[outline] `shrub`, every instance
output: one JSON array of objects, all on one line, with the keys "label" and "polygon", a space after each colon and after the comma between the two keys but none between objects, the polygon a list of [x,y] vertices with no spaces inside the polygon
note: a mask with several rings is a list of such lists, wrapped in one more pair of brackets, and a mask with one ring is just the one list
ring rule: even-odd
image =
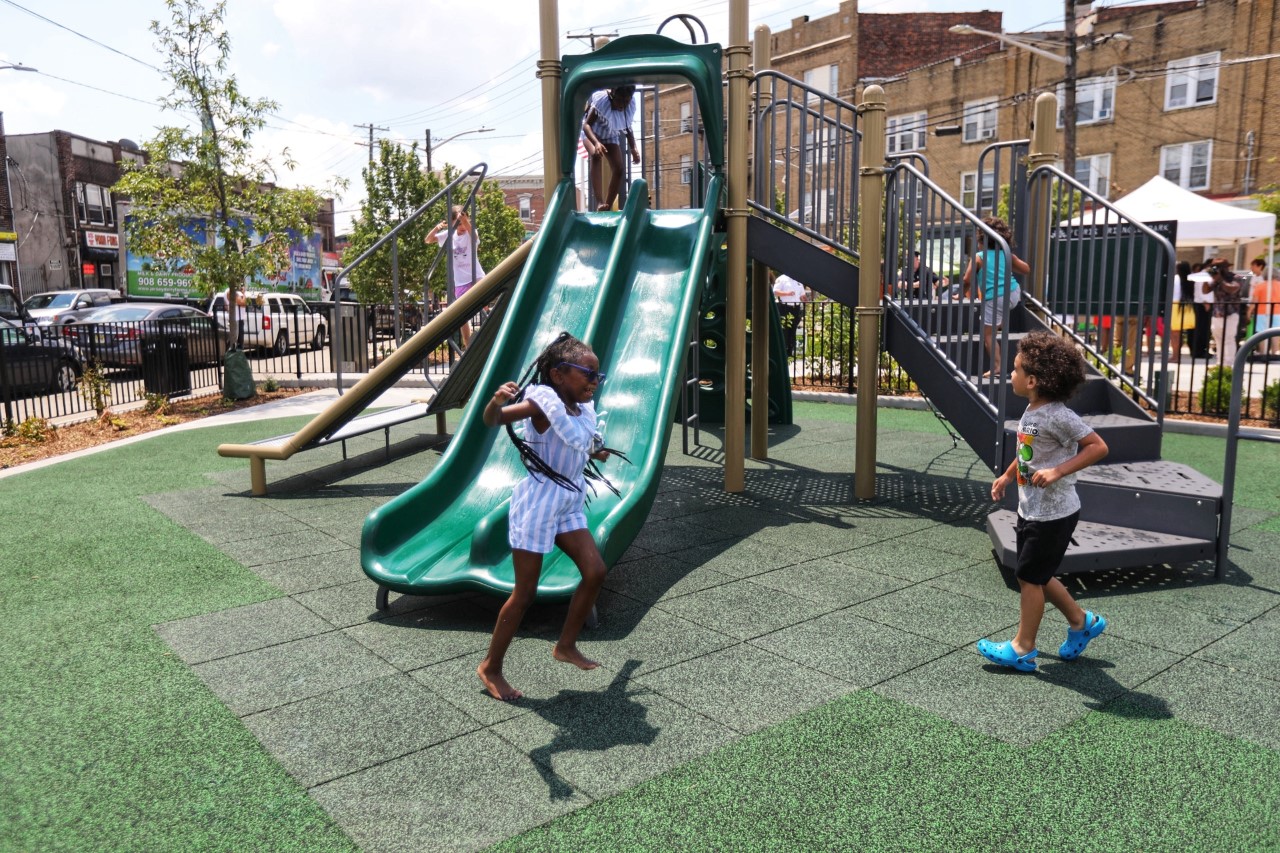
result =
[{"label": "shrub", "polygon": [[84,400],[92,407],[100,418],[106,410],[111,396],[110,382],[105,375],[101,364],[95,361],[90,363],[84,370],[77,383],[79,392]]},{"label": "shrub", "polygon": [[1221,365],[1210,368],[1207,372],[1204,383],[1199,392],[1199,401],[1202,410],[1207,413],[1221,414],[1229,411],[1233,378],[1233,369],[1229,366]]},{"label": "shrub", "polygon": [[1262,414],[1264,419],[1268,419],[1275,424],[1280,425],[1280,380],[1276,380],[1265,387],[1262,392]]},{"label": "shrub", "polygon": [[169,400],[167,395],[159,393],[148,393],[145,397],[144,411],[150,414],[156,414],[161,415],[168,411],[169,405]]},{"label": "shrub", "polygon": [[55,437],[56,428],[43,418],[31,416],[11,427],[11,433],[13,437],[23,442],[33,444],[40,444]]},{"label": "shrub", "polygon": [[279,382],[273,377],[268,377],[262,384],[262,390],[269,393],[277,391],[281,388]]}]

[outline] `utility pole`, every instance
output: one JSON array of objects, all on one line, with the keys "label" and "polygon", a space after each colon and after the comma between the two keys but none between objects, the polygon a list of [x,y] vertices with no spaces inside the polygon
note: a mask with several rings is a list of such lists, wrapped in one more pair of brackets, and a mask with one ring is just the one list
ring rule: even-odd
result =
[{"label": "utility pole", "polygon": [[618,37],[618,32],[606,33],[595,33],[594,30],[590,30],[584,34],[575,34],[567,33],[565,38],[583,40],[589,40],[591,44],[591,49],[594,50],[597,48],[596,38],[614,38]]},{"label": "utility pole", "polygon": [[355,124],[354,126],[358,128],[367,128],[369,139],[368,143],[355,143],[358,145],[367,146],[369,150],[369,163],[372,164],[374,157],[374,131],[380,131],[389,132],[389,128],[375,126],[371,124]]},{"label": "utility pole", "polygon": [[1064,137],[1063,170],[1070,177],[1075,178],[1077,109],[1076,99],[1077,57],[1077,29],[1076,0],[1064,0],[1065,8],[1064,20],[1066,57],[1066,75],[1064,85]]},{"label": "utility pole", "polygon": [[428,127],[425,131],[425,154],[427,171],[429,174],[433,172],[432,157],[432,136],[431,131]]}]

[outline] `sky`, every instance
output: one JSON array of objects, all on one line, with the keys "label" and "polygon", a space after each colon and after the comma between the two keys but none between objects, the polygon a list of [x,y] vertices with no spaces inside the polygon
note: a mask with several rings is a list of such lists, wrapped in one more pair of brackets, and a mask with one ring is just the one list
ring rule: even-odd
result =
[{"label": "sky", "polygon": [[[540,87],[535,75],[539,46],[537,0],[227,0],[225,22],[231,41],[230,67],[243,93],[279,103],[257,140],[260,152],[276,156],[286,148],[298,166],[278,182],[286,186],[330,187],[337,178],[350,182],[336,197],[338,233],[346,230],[364,195],[360,171],[367,161],[369,131],[356,125],[376,125],[375,138],[422,144],[428,128],[434,140],[433,165],[449,162],[463,169],[484,161],[491,175],[541,174]],[[191,125],[190,116],[161,109],[156,101],[170,91],[149,23],[169,19],[163,0],[0,0],[0,107],[8,135],[63,130],[104,142],[126,138],[144,145],[161,127]],[[651,33],[671,14],[694,14],[706,24],[711,41],[728,42],[728,0],[651,0],[639,4],[615,0],[559,0],[561,54],[587,52],[591,43],[568,35]],[[862,0],[860,11],[881,13],[958,11],[987,8],[1003,11],[1006,31],[1051,28],[1062,13],[1061,0]],[[749,32],[762,23],[779,32],[798,16],[820,17],[837,11],[839,0],[750,0]],[[683,26],[671,24],[664,34],[687,41]],[[3,68],[11,64],[36,68],[36,74]]]}]

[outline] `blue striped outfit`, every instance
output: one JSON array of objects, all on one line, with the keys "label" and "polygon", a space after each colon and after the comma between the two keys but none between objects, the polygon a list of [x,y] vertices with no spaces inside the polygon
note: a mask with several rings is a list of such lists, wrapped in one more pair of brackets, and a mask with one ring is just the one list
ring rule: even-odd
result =
[{"label": "blue striped outfit", "polygon": [[590,99],[590,106],[594,108],[597,115],[591,126],[592,131],[601,142],[620,145],[626,131],[631,129],[635,113],[634,99],[629,100],[627,106],[620,110],[613,108],[608,89],[594,92]]},{"label": "blue striped outfit", "polygon": [[587,527],[584,510],[586,487],[583,471],[597,436],[594,402],[579,403],[579,415],[570,414],[556,391],[548,386],[534,384],[525,389],[525,399],[536,404],[551,423],[545,433],[539,434],[530,419],[525,419],[517,427],[525,441],[552,468],[576,485],[581,491],[570,490],[532,474],[516,485],[511,500],[509,516],[509,543],[511,548],[545,554],[551,551],[557,534]]}]

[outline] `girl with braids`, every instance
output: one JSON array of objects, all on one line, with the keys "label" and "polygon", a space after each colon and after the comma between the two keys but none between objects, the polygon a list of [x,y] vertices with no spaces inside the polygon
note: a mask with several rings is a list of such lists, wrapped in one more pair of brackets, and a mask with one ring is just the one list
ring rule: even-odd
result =
[{"label": "girl with braids", "polygon": [[[487,655],[476,671],[490,695],[505,702],[523,696],[504,679],[502,668],[505,654],[536,591],[544,556],[555,545],[573,560],[583,578],[571,601],[561,635],[552,652],[554,658],[588,671],[599,664],[585,657],[576,646],[578,635],[595,602],[606,573],[605,563],[587,528],[585,512],[587,461],[603,461],[616,452],[604,447],[592,398],[605,376],[599,372],[599,360],[587,344],[564,332],[541,353],[535,364],[537,382],[522,390],[517,383],[508,381],[498,388],[482,412],[486,426],[507,425],[530,475],[514,488],[509,515],[509,538],[515,572],[515,587],[499,614]],[[510,425],[522,421],[523,439],[517,439]]]}]

